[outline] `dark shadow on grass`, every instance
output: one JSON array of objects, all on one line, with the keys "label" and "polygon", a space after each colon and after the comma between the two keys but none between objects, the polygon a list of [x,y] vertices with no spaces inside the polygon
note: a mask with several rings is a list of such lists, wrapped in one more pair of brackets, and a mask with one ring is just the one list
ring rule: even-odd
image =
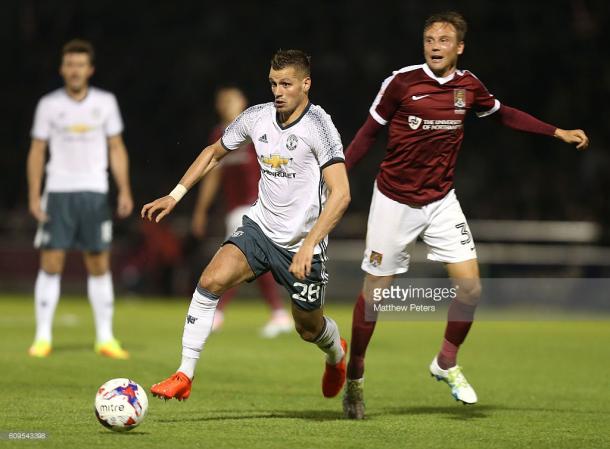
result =
[{"label": "dark shadow on grass", "polygon": [[504,411],[526,413],[562,413],[592,415],[609,415],[610,412],[602,410],[576,410],[572,408],[550,408],[519,406],[487,404],[481,405],[467,405],[457,404],[454,406],[447,406],[443,407],[433,406],[398,407],[384,408],[366,415],[370,417],[389,415],[447,415],[448,419],[465,420],[487,418],[492,411]]},{"label": "dark shadow on grass", "polygon": [[106,431],[102,430],[98,432],[101,434],[113,436],[114,435],[126,436],[131,435],[150,435],[150,432],[134,431],[117,432],[113,431]]},{"label": "dark shadow on grass", "polygon": [[343,419],[343,413],[339,410],[335,411],[321,410],[300,410],[296,411],[274,411],[244,414],[235,413],[225,414],[216,414],[212,411],[209,412],[209,416],[194,416],[186,418],[170,419],[157,419],[156,422],[163,423],[186,422],[224,421],[237,420],[262,419],[301,419],[311,421],[318,421],[323,422]]},{"label": "dark shadow on grass", "polygon": [[479,419],[489,417],[489,412],[494,410],[505,409],[505,407],[501,407],[494,405],[471,405],[455,404],[457,405],[440,407],[436,406],[391,407],[389,408],[384,408],[379,411],[375,411],[371,413],[367,413],[367,417],[374,418],[378,416],[391,415],[446,415],[448,419],[463,420]]},{"label": "dark shadow on grass", "polygon": [[[607,414],[607,412],[595,411],[578,411],[563,409],[553,409],[530,407],[514,407],[491,404],[477,405],[470,405],[457,404],[450,406],[424,406],[372,408],[367,412],[367,420],[373,421],[378,418],[389,416],[403,416],[432,415],[451,420],[466,421],[489,418],[496,411],[503,411],[527,413],[548,413]],[[190,416],[183,418],[166,418],[156,419],[155,422],[163,423],[221,421],[244,420],[273,419],[299,419],[317,422],[340,421],[346,420],[343,415],[341,408],[334,410],[281,410],[244,413],[234,412],[227,410],[211,410],[199,416]]]}]

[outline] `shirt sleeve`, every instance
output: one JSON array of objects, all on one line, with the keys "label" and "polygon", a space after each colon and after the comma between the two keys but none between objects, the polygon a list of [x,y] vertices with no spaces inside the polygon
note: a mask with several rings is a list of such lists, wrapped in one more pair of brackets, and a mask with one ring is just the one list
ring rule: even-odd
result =
[{"label": "shirt sleeve", "polygon": [[333,123],[330,115],[323,112],[314,117],[315,132],[313,137],[312,148],[318,161],[319,166],[323,168],[338,162],[343,162],[345,159],[340,135]]},{"label": "shirt sleeve", "polygon": [[369,111],[372,117],[380,124],[385,126],[398,108],[400,104],[402,96],[401,93],[403,90],[400,82],[394,74],[384,80],[378,93]]},{"label": "shirt sleeve", "polygon": [[107,137],[114,136],[123,133],[123,123],[118,104],[116,97],[112,94],[110,94],[109,109],[107,118],[104,124],[104,130]]},{"label": "shirt sleeve", "polygon": [[265,105],[255,105],[245,110],[231,123],[227,126],[221,139],[222,146],[228,151],[233,151],[239,148],[247,142],[251,142],[251,134],[258,114]]},{"label": "shirt sleeve", "polygon": [[346,166],[347,170],[351,170],[368,152],[374,143],[378,133],[384,125],[380,125],[370,114],[366,121],[358,131],[356,135],[346,150]]},{"label": "shirt sleeve", "polygon": [[47,102],[46,102],[44,98],[38,102],[35,113],[34,120],[31,132],[31,137],[35,139],[44,140],[48,140],[50,136],[51,124],[51,118]]},{"label": "shirt sleeve", "polygon": [[486,117],[496,112],[500,108],[501,104],[487,89],[482,82],[473,76],[474,78],[474,92],[473,109],[478,117],[481,118]]},{"label": "shirt sleeve", "polygon": [[553,136],[557,127],[544,122],[524,112],[517,109],[502,105],[497,113],[493,118],[498,120],[503,125],[516,130],[542,135]]},{"label": "shirt sleeve", "polygon": [[208,145],[211,145],[218,141],[223,135],[224,131],[224,128],[220,125],[216,125],[211,131],[208,138]]}]

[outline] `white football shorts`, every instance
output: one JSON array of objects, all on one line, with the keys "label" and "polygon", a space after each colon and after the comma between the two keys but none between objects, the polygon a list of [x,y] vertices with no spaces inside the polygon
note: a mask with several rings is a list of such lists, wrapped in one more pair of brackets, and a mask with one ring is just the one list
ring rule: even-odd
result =
[{"label": "white football shorts", "polygon": [[375,182],[367,228],[366,247],[361,267],[363,271],[376,276],[388,276],[407,272],[409,267],[410,249],[419,235],[428,247],[427,259],[447,263],[456,263],[477,258],[474,242],[466,220],[454,190],[449,191],[444,198],[421,207],[414,207],[392,200],[379,191]]},{"label": "white football shorts", "polygon": [[251,205],[246,205],[242,206],[239,206],[230,211],[226,214],[225,221],[225,238],[227,238],[238,228],[242,225],[242,220],[243,216],[247,214],[250,209]]}]

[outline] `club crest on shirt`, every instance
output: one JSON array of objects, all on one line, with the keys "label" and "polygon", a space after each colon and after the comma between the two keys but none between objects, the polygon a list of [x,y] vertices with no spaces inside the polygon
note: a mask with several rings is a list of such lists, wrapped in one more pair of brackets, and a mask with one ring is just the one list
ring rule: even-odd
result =
[{"label": "club crest on shirt", "polygon": [[454,89],[454,106],[457,108],[465,108],[466,106],[466,93],[465,89]]},{"label": "club crest on shirt", "polygon": [[422,122],[422,119],[418,117],[409,115],[411,116],[408,117],[408,123],[412,130],[418,129]]},{"label": "club crest on shirt", "polygon": [[383,256],[384,255],[375,251],[372,251],[370,256],[369,261],[373,267],[379,267],[381,264]]},{"label": "club crest on shirt", "polygon": [[290,151],[292,151],[296,149],[298,144],[298,137],[293,134],[292,134],[288,136],[286,143],[286,148]]}]

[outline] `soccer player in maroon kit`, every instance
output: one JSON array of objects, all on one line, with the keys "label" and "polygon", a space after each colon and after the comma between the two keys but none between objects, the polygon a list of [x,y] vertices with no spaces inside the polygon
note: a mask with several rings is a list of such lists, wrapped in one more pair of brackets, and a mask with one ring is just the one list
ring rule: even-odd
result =
[{"label": "soccer player in maroon kit", "polygon": [[[226,213],[226,237],[232,234],[242,223],[242,218],[257,199],[260,169],[253,146],[249,143],[248,147],[230,154],[224,159],[221,165],[207,175],[202,181],[192,218],[191,229],[194,236],[200,239],[205,235],[208,211],[219,189],[222,191]],[[282,333],[292,332],[293,320],[284,307],[280,293],[272,274],[269,272],[256,279],[260,289],[271,310],[271,318],[261,330],[261,336],[272,339]],[[217,90],[215,107],[221,121],[212,131],[209,140],[210,144],[218,141],[222,136],[227,125],[231,123],[247,107],[247,99],[239,87],[227,86]],[[222,327],[224,320],[224,309],[237,292],[238,288],[233,288],[223,294],[215,312],[212,331],[217,331]]]},{"label": "soccer player in maroon kit", "polygon": [[396,71],[384,81],[369,111],[369,115],[346,151],[346,163],[349,170],[363,157],[373,144],[379,131],[389,123],[387,151],[376,179],[368,221],[366,245],[362,268],[365,272],[363,288],[354,307],[350,356],[343,406],[346,417],[361,420],[365,414],[363,397],[364,357],[376,323],[365,319],[365,308],[372,314],[373,292],[390,287],[395,275],[408,271],[409,248],[420,234],[428,247],[428,259],[443,262],[454,285],[459,286],[457,297],[450,303],[446,328],[440,351],[429,366],[431,375],[448,384],[455,399],[467,404],[477,403],[477,397],[456,362],[458,350],[468,334],[481,291],[476,250],[465,218],[453,189],[454,168],[463,137],[463,124],[466,113],[473,111],[480,117],[493,116],[503,125],[521,131],[551,136],[584,150],[588,145],[588,138],[582,130],[564,130],[545,123],[524,112],[501,104],[470,71],[456,69],[458,57],[463,53],[467,23],[459,13],[450,12],[432,15],[425,21],[423,36],[425,64],[405,67]]}]

